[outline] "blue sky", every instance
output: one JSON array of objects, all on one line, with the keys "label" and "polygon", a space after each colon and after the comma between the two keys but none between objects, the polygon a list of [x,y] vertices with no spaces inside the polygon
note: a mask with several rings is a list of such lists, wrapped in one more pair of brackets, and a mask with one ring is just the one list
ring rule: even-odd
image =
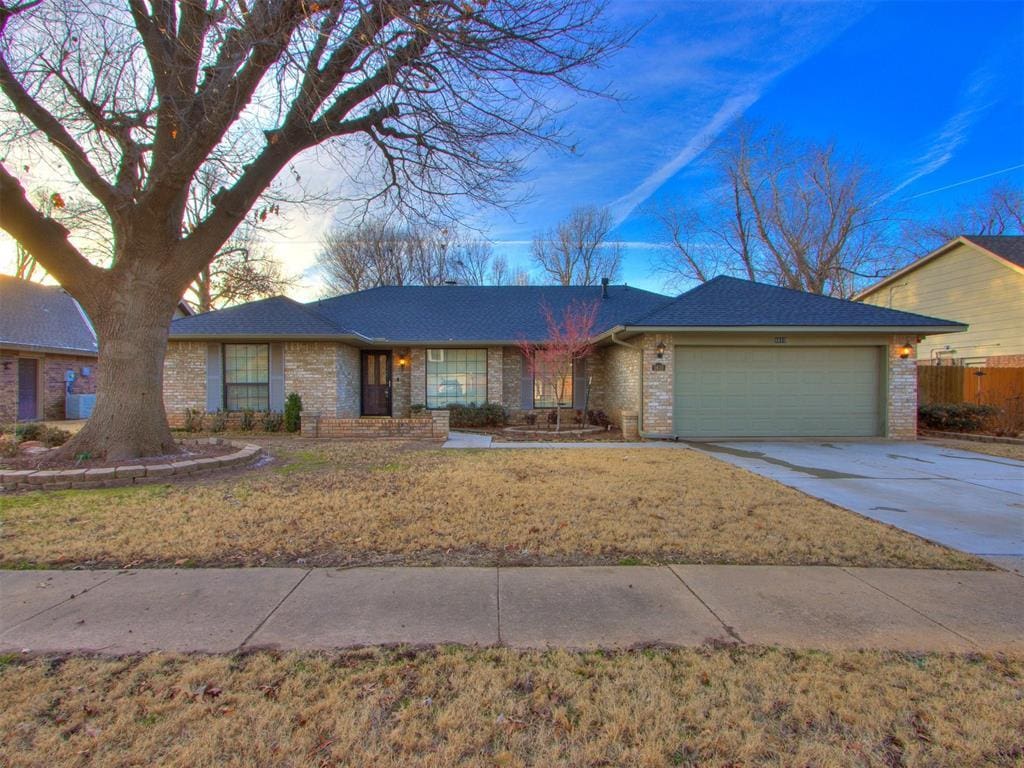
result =
[{"label": "blue sky", "polygon": [[856,156],[884,178],[888,189],[915,216],[926,218],[981,195],[995,181],[1024,184],[1024,3],[701,3],[620,1],[611,6],[616,22],[644,26],[632,45],[595,78],[612,84],[621,101],[590,100],[576,104],[562,118],[579,146],[576,155],[535,155],[527,179],[532,198],[510,214],[487,212],[480,221],[502,252],[528,266],[529,241],[534,232],[551,226],[577,204],[610,205],[619,223],[613,238],[628,243],[623,277],[629,283],[659,290],[663,279],[651,274],[650,262],[663,238],[649,209],[669,200],[690,200],[706,195],[714,183],[703,149],[739,117],[782,128],[792,138],[836,143],[842,153]]}]

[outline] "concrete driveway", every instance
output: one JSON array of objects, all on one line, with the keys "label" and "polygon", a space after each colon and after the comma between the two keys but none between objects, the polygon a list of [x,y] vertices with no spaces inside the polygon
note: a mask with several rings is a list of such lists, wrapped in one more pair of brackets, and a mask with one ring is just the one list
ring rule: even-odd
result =
[{"label": "concrete driveway", "polygon": [[1018,461],[921,442],[861,441],[855,442],[763,441],[695,442],[690,445],[731,463],[863,515],[899,527],[923,537],[983,557],[1004,568],[1024,573],[1024,463]]}]

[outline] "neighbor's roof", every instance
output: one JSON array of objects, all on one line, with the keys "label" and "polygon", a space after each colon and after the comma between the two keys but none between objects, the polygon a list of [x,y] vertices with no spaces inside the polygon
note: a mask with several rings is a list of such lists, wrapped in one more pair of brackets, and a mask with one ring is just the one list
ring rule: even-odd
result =
[{"label": "neighbor's roof", "polygon": [[45,285],[0,274],[0,347],[94,355],[98,354],[97,340],[90,322],[76,301],[59,286]]},{"label": "neighbor's roof", "polygon": [[171,337],[277,336],[350,338],[401,343],[459,342],[463,343],[537,341],[547,337],[543,308],[548,305],[558,318],[571,303],[598,302],[596,334],[640,316],[671,300],[668,296],[622,285],[609,286],[607,298],[601,299],[601,287],[523,286],[400,286],[380,287],[302,305],[281,297],[175,320],[171,327]]},{"label": "neighbor's roof", "polygon": [[901,277],[943,255],[958,245],[974,246],[977,250],[1020,271],[1024,271],[1024,236],[1014,235],[989,236],[985,235],[963,235],[953,239],[936,249],[860,292],[854,296],[854,300],[860,300]]},{"label": "neighbor's roof", "polygon": [[801,327],[811,326],[829,328],[945,328],[958,331],[963,325],[953,321],[940,319],[726,276],[719,276],[687,292],[627,326],[641,328],[674,327],[699,328]]},{"label": "neighbor's roof", "polygon": [[676,298],[622,285],[609,286],[608,298],[601,298],[601,287],[523,286],[482,287],[462,286],[396,286],[375,288],[303,305],[281,296],[173,321],[170,332],[173,338],[237,338],[241,337],[332,338],[381,343],[513,343],[520,340],[540,341],[548,336],[543,307],[549,307],[558,319],[572,303],[598,303],[595,337],[623,328],[823,327],[937,329],[960,330],[962,324],[728,277],[718,277]]}]

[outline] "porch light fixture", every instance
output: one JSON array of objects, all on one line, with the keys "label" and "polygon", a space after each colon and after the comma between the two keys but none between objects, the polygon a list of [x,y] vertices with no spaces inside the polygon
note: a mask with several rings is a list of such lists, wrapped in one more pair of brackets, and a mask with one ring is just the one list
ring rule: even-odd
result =
[{"label": "porch light fixture", "polygon": [[659,341],[655,349],[656,351],[656,357],[659,359],[663,359],[666,348],[664,341]]},{"label": "porch light fixture", "polygon": [[404,355],[398,355],[397,363],[400,368],[404,368],[408,361]]},{"label": "porch light fixture", "polygon": [[899,352],[899,357],[902,359],[908,359],[911,355],[913,350],[909,343],[906,343],[900,347]]}]

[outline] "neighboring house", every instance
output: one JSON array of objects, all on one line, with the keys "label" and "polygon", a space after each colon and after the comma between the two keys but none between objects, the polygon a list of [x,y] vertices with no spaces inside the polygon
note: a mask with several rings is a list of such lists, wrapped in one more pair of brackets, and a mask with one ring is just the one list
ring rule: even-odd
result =
[{"label": "neighboring house", "polygon": [[173,321],[165,368],[165,401],[171,424],[182,426],[186,410],[281,410],[286,393],[298,392],[304,401],[304,418],[335,425],[321,434],[340,434],[357,424],[356,433],[394,434],[384,419],[358,421],[361,416],[405,418],[413,406],[442,410],[452,403],[501,403],[517,418],[530,411],[546,411],[554,405],[552,394],[532,379],[517,342],[545,340],[544,305],[558,314],[573,302],[598,302],[594,354],[572,371],[571,407],[604,410],[617,425],[629,412],[640,413],[640,431],[647,437],[793,436],[915,436],[916,382],[913,348],[919,337],[965,330],[958,323],[721,276],[675,298],[624,286],[383,287],[304,304],[280,296]]},{"label": "neighboring house", "polygon": [[925,340],[918,347],[918,364],[975,365],[1024,367],[1024,236],[960,236],[857,295],[855,299],[869,304],[925,314],[952,317],[969,325],[969,330],[950,339],[939,337]]},{"label": "neighboring house", "polygon": [[90,322],[78,303],[59,286],[45,285],[0,274],[0,423],[41,419],[65,419],[66,394],[91,394],[95,392],[96,370],[98,350],[96,337]]}]

